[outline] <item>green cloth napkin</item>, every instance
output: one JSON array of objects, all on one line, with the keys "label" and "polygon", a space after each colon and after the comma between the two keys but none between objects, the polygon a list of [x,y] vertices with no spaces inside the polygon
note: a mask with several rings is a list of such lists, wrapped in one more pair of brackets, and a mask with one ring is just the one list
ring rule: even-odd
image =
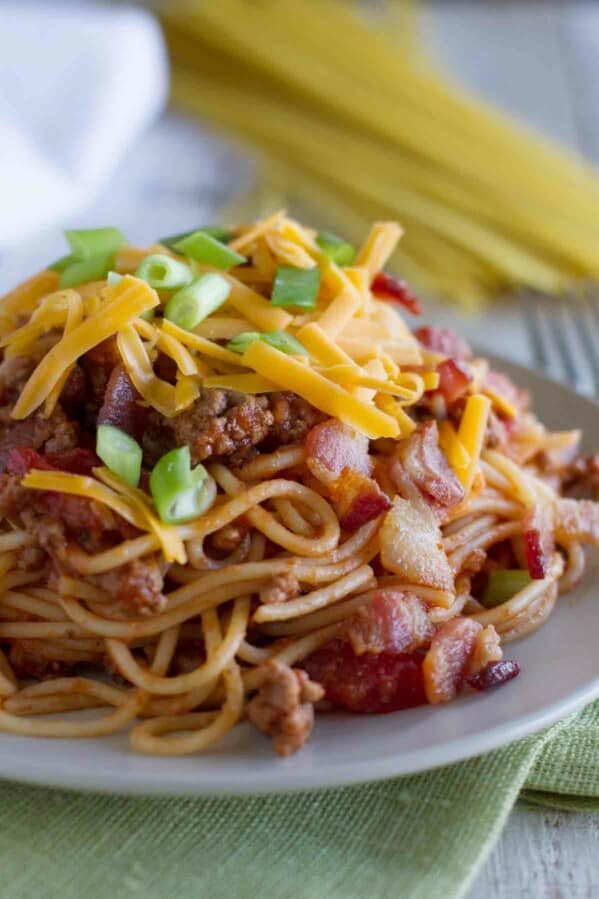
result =
[{"label": "green cloth napkin", "polygon": [[428,773],[362,786],[262,798],[192,799],[143,799],[64,792],[3,783],[0,808],[1,899],[83,899],[115,899],[142,896],[146,899],[317,899],[372,899],[392,897],[403,899],[450,899],[464,895],[495,842],[518,796],[535,803],[586,811],[599,809],[599,702],[539,735],[490,754]]}]

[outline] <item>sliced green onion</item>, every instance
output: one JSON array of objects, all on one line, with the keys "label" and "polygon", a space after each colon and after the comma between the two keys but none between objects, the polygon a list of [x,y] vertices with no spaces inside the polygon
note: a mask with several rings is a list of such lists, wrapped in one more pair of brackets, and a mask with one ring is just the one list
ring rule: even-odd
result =
[{"label": "sliced green onion", "polygon": [[225,347],[230,351],[241,354],[243,354],[253,342],[262,339],[263,335],[259,332],[244,332],[232,338]]},{"label": "sliced green onion", "polygon": [[524,570],[509,569],[507,570],[495,570],[490,573],[488,583],[484,593],[481,599],[482,604],[487,608],[493,608],[502,604],[510,599],[517,593],[523,589],[531,583],[531,579],[528,571]]},{"label": "sliced green onion", "polygon": [[261,335],[262,340],[280,351],[290,355],[302,355],[309,356],[308,352],[301,342],[291,335],[286,332],[275,330]]},{"label": "sliced green onion", "polygon": [[194,259],[199,262],[211,265],[219,269],[225,270],[245,262],[246,258],[233,250],[226,245],[203,230],[199,230],[176,242],[173,247],[176,252]]},{"label": "sliced green onion", "polygon": [[215,273],[207,273],[179,291],[168,301],[164,311],[164,317],[185,330],[191,330],[213,312],[223,305],[230,293],[231,287],[223,277]]},{"label": "sliced green onion", "polygon": [[68,254],[55,261],[55,262],[47,266],[48,270],[52,270],[56,272],[61,273],[71,264],[76,261],[75,257],[71,254]]},{"label": "sliced green onion", "polygon": [[223,243],[227,243],[233,238],[234,234],[231,230],[218,226],[203,226],[200,228],[159,239],[158,243],[174,250],[175,244],[197,232],[198,230],[212,237],[218,241]]},{"label": "sliced green onion", "polygon": [[232,339],[227,345],[227,349],[242,354],[246,351],[250,344],[257,340],[261,340],[280,351],[290,355],[309,355],[308,351],[298,339],[285,332],[276,330],[264,333],[254,332],[244,332]]},{"label": "sliced green onion", "polygon": [[191,469],[189,446],[184,446],[171,451],[163,456],[153,468],[150,478],[150,489],[161,520],[169,524],[178,524],[200,517],[212,504],[216,494],[216,484],[201,464]]},{"label": "sliced green onion", "polygon": [[334,262],[341,266],[351,265],[355,258],[355,250],[352,245],[331,232],[323,231],[318,233],[316,238],[316,242],[326,256]]},{"label": "sliced green onion", "polygon": [[114,265],[114,254],[104,256],[100,256],[95,258],[78,261],[72,263],[65,268],[61,274],[59,282],[59,288],[65,288],[74,287],[81,284],[104,279],[107,275]]},{"label": "sliced green onion", "polygon": [[119,283],[122,279],[122,275],[114,271],[109,271],[106,278],[108,286],[114,286]]},{"label": "sliced green onion", "polygon": [[113,254],[128,241],[119,229],[112,227],[104,227],[103,228],[72,230],[65,231],[65,235],[74,256],[79,260],[87,260],[95,257]]},{"label": "sliced green onion", "polygon": [[179,289],[191,283],[193,275],[190,269],[185,263],[164,254],[151,254],[143,259],[134,274],[155,289]]},{"label": "sliced green onion", "polygon": [[310,309],[315,308],[321,276],[319,268],[315,266],[309,269],[302,269],[287,265],[278,266],[275,276],[271,297],[272,306],[286,307],[295,306]]},{"label": "sliced green onion", "polygon": [[137,486],[140,478],[142,459],[142,449],[135,439],[120,429],[110,424],[101,424],[97,430],[96,453],[111,471],[128,484]]}]

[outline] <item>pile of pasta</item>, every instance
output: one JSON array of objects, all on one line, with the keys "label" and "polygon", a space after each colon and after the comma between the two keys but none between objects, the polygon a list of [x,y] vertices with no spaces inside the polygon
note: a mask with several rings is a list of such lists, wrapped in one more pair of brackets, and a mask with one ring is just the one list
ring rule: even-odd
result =
[{"label": "pile of pasta", "polygon": [[181,109],[204,116],[255,149],[265,160],[264,183],[289,205],[291,198],[331,227],[356,238],[374,218],[397,218],[406,224],[407,234],[396,262],[401,274],[432,294],[474,305],[517,284],[550,293],[599,274],[596,249],[599,215],[599,183],[593,168],[512,122],[451,82],[418,53],[407,10],[399,21],[399,41],[396,20],[361,16],[355,6],[338,0],[274,0],[253,4],[238,0],[209,3],[192,0],[170,2],[162,7],[162,20],[172,61],[172,98]]},{"label": "pile of pasta", "polygon": [[[90,474],[34,468],[22,476],[28,490],[78,496],[109,508],[134,529],[132,536],[99,553],[89,553],[72,543],[58,571],[47,557],[28,564],[26,552],[37,546],[35,534],[5,518],[0,535],[0,645],[22,645],[28,653],[77,670],[32,683],[19,681],[5,652],[0,651],[0,730],[27,736],[96,737],[130,728],[133,749],[154,754],[190,754],[210,747],[243,718],[247,700],[264,682],[267,661],[296,667],[339,636],[343,627],[383,589],[416,596],[433,630],[459,618],[477,623],[476,633],[501,637],[501,643],[531,632],[548,619],[559,593],[578,583],[585,565],[581,542],[589,542],[588,527],[550,526],[557,545],[513,594],[488,609],[472,595],[472,560],[505,543],[527,569],[524,540],[529,513],[557,506],[560,486],[550,484],[536,462],[545,453],[572,453],[580,436],[577,432],[550,433],[492,377],[485,359],[469,359],[457,417],[438,414],[439,445],[463,499],[434,513],[384,475],[389,458],[417,433],[421,404],[438,396],[446,352],[416,338],[377,285],[402,232],[396,223],[375,223],[352,264],[338,265],[322,248],[315,232],[281,213],[236,230],[226,245],[246,261],[220,273],[231,289],[224,304],[189,331],[165,317],[166,296],[134,274],[148,254],[176,255],[164,243],[145,250],[123,245],[114,256],[115,276],[60,289],[58,272],[45,269],[0,301],[0,331],[5,358],[28,356],[37,362],[11,413],[17,427],[33,416],[50,417],[76,361],[107,338],[115,338],[122,362],[142,404],[170,420],[192,406],[202,391],[215,388],[250,395],[287,391],[312,405],[333,430],[323,453],[334,452],[337,437],[363,446],[362,470],[380,473],[365,487],[376,499],[351,520],[342,503],[315,476],[314,449],[301,442],[261,452],[234,467],[221,458],[205,461],[215,488],[210,509],[185,524],[165,524],[146,489],[130,485],[99,463]],[[165,574],[165,601],[158,611],[124,617],[94,577],[158,552]],[[319,273],[318,296],[312,309],[275,306],[270,301],[273,278],[281,266]],[[306,354],[285,352],[255,337],[240,354],[224,344],[247,332],[282,333],[302,344]],[[245,534],[226,557],[211,556],[205,542],[224,528],[242,522]],[[493,417],[509,423],[510,453],[494,448],[489,437]],[[190,644],[201,650],[192,669],[175,674],[173,664]],[[290,596],[267,595],[274,580],[291,577],[299,588]],[[162,379],[154,367],[159,354],[170,357],[176,369],[175,381]],[[102,713],[55,719],[52,714],[99,708]],[[487,646],[486,662],[502,656],[496,637]],[[415,312],[414,300],[404,289],[403,298]],[[431,690],[428,702],[447,699]],[[199,275],[215,269],[198,263]]]}]

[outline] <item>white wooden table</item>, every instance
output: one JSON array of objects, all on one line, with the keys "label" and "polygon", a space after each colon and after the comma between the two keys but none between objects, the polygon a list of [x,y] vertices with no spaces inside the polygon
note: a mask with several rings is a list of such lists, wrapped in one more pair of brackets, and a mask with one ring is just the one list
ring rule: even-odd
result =
[{"label": "white wooden table", "polygon": [[[435,55],[472,86],[508,110],[599,162],[599,4],[554,0],[550,2],[431,0],[427,32]],[[133,239],[140,242],[210,221],[226,198],[249,181],[251,166],[196,124],[168,114],[128,154],[103,195],[74,226],[108,223],[118,225]],[[544,811],[520,805],[514,810],[512,818],[469,894],[469,899],[514,899],[518,897],[580,899],[599,896],[599,817]],[[428,310],[429,317],[457,326],[480,344],[523,363],[530,362],[530,350],[515,307],[490,312],[484,321],[461,319],[451,308],[436,306]],[[41,258],[56,258],[64,252],[61,235],[52,233],[37,240],[34,259],[25,249],[0,258],[0,292],[29,273]],[[594,18],[594,33],[586,15]]]}]

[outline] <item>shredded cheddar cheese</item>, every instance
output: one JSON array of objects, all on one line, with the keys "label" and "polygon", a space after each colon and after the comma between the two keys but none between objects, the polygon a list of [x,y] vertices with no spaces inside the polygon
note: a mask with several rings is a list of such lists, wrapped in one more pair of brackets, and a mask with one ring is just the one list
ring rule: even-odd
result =
[{"label": "shredded cheddar cheese", "polygon": [[159,305],[158,295],[144,282],[126,275],[116,286],[105,289],[106,301],[102,308],[79,324],[48,351],[30,377],[22,391],[11,415],[16,419],[23,419],[43,403],[64,372],[80,357],[107,338],[125,328],[139,315]]},{"label": "shredded cheddar cheese", "polygon": [[241,366],[241,357],[237,354],[225,348],[214,342],[189,331],[184,330],[168,320],[164,319],[162,326],[163,332],[175,338],[182,344],[197,351],[204,356],[231,364],[235,366]]},{"label": "shredded cheddar cheese", "polygon": [[399,427],[393,418],[370,405],[361,402],[345,390],[312,369],[261,341],[254,341],[242,356],[245,365],[284,388],[293,391],[324,412],[358,429],[372,439],[380,437],[394,437],[398,435]]},{"label": "shredded cheddar cheese", "polygon": [[382,270],[394,251],[403,232],[400,226],[394,222],[380,222],[373,225],[369,234],[356,259],[356,264],[367,269],[371,280],[377,272]]},{"label": "shredded cheddar cheese", "polygon": [[117,346],[131,380],[137,390],[146,402],[168,418],[174,417],[178,411],[174,386],[161,379],[155,374],[147,349],[136,330],[130,324],[120,330],[117,336]]},{"label": "shredded cheddar cheese", "polygon": [[519,410],[507,399],[499,392],[486,385],[482,387],[482,391],[491,401],[496,410],[512,419],[516,418]]},{"label": "shredded cheddar cheese", "polygon": [[185,547],[176,527],[163,524],[154,513],[149,498],[142,490],[126,484],[104,467],[100,467],[93,470],[94,475],[117,494],[124,498],[145,522],[145,529],[154,534],[158,539],[165,558],[169,563],[175,561],[181,564],[186,564],[187,558]]},{"label": "shredded cheddar cheese", "polygon": [[451,467],[460,478],[468,469],[472,461],[469,454],[460,440],[452,424],[447,419],[439,424],[439,444],[446,456]]},{"label": "shredded cheddar cheese", "polygon": [[467,399],[458,430],[457,437],[470,459],[468,466],[456,471],[467,493],[471,489],[478,466],[491,406],[491,401],[488,397],[481,394],[474,394]]},{"label": "shredded cheddar cheese", "polygon": [[126,498],[120,496],[108,487],[91,477],[58,471],[52,471],[32,469],[24,477],[21,482],[22,486],[28,489],[59,492],[95,500],[109,507],[132,525],[141,530],[146,530],[146,523],[145,516]]},{"label": "shredded cheddar cheese", "polygon": [[256,394],[272,392],[280,389],[278,386],[268,379],[258,374],[250,373],[245,373],[241,374],[218,375],[205,378],[202,385],[207,388],[217,388],[255,395]]}]

